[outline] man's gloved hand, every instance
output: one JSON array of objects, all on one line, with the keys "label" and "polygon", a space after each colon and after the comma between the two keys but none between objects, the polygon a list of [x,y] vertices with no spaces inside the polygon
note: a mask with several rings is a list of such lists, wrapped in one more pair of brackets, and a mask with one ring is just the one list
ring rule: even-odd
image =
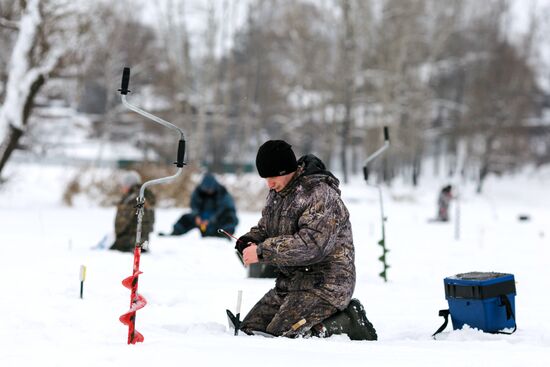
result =
[{"label": "man's gloved hand", "polygon": [[248,243],[255,243],[255,241],[253,238],[246,236],[241,236],[237,241],[235,247],[235,248],[241,255],[243,254],[243,250],[249,246],[251,245]]}]

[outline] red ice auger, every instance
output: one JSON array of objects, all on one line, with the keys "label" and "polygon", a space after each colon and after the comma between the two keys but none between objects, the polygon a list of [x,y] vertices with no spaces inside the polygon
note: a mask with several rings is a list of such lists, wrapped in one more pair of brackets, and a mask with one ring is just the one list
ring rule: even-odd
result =
[{"label": "red ice auger", "polygon": [[128,88],[130,76],[130,68],[124,67],[121,86],[119,90],[121,94],[122,102],[127,108],[164,126],[177,131],[180,135],[178,146],[176,165],[178,169],[175,175],[148,181],[141,186],[139,195],[137,199],[137,228],[132,275],[122,281],[123,286],[131,290],[130,309],[118,319],[124,324],[128,326],[128,344],[133,344],[144,341],[144,336],[135,329],[136,312],[145,306],[147,302],[143,296],[138,293],[138,283],[139,275],[142,274],[139,268],[141,252],[142,248],[147,248],[147,243],[142,243],[141,238],[142,220],[144,213],[145,198],[144,194],[147,187],[168,182],[180,175],[184,165],[185,147],[185,143],[183,131],[178,127],[127,102],[126,95],[131,92]]}]

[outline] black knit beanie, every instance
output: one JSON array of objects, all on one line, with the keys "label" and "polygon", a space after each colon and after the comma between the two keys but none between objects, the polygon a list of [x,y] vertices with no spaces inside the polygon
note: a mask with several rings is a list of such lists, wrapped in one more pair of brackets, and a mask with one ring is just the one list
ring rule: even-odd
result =
[{"label": "black knit beanie", "polygon": [[264,178],[271,177],[276,177],[285,175],[295,171],[298,167],[295,155],[289,144],[281,140],[270,140],[266,142],[259,148],[256,159],[256,165],[260,176]]}]

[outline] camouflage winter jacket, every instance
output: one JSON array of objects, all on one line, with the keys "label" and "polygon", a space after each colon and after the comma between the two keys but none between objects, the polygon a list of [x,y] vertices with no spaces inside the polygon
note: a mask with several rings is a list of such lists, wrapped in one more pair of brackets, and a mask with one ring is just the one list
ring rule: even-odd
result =
[{"label": "camouflage winter jacket", "polygon": [[[136,199],[139,195],[140,189],[140,185],[135,185],[130,188],[129,193],[125,194],[117,205],[117,210],[115,220],[115,233],[116,237],[115,242],[111,248],[121,251],[133,251],[135,245],[137,229],[137,218]],[[141,241],[147,241],[150,233],[153,229],[155,218],[154,208],[155,202],[155,197],[153,193],[146,189],[145,194],[145,208],[142,223]]]},{"label": "camouflage winter jacket", "polygon": [[270,191],[258,225],[252,228],[250,232],[244,235],[258,243],[259,262],[277,266],[279,271],[276,283],[276,290],[286,292],[309,290],[324,299],[339,309],[344,309],[351,299],[355,285],[354,247],[348,211],[340,197],[339,182],[330,172],[326,171],[323,163],[314,155],[306,155],[298,161],[299,167],[295,176],[281,192]]}]

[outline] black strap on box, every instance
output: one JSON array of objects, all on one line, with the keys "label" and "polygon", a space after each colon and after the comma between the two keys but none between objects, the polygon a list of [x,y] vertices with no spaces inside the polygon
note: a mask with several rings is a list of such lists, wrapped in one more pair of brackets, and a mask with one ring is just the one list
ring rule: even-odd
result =
[{"label": "black strap on box", "polygon": [[[497,334],[503,334],[510,335],[514,333],[517,329],[517,324],[515,321],[515,316],[512,309],[510,301],[506,295],[500,295],[499,297],[501,304],[505,306],[506,310],[506,317],[508,321],[512,317],[514,320],[514,329],[510,332],[501,331],[491,332]],[[449,309],[439,310],[439,316],[444,317],[444,322],[432,336],[435,340],[435,336],[443,331],[447,327],[448,323],[448,318],[450,314]]]},{"label": "black strap on box", "polygon": [[508,281],[487,285],[473,285],[469,286],[456,284],[445,284],[445,296],[452,298],[481,299],[485,299],[497,297],[504,294],[516,293],[515,283],[513,279]]},{"label": "black strap on box", "polygon": [[432,336],[435,340],[435,335],[439,334],[440,333],[447,327],[448,323],[448,318],[450,313],[449,309],[445,309],[443,310],[439,310],[439,316],[444,317],[444,322]]},{"label": "black strap on box", "polygon": [[505,305],[506,309],[507,320],[508,320],[513,317],[514,321],[514,329],[510,332],[498,331],[494,333],[501,334],[505,334],[510,335],[514,333],[517,329],[517,324],[515,320],[515,315],[514,314],[512,309],[511,304],[507,296],[505,295],[501,295],[499,296],[501,303]]}]

